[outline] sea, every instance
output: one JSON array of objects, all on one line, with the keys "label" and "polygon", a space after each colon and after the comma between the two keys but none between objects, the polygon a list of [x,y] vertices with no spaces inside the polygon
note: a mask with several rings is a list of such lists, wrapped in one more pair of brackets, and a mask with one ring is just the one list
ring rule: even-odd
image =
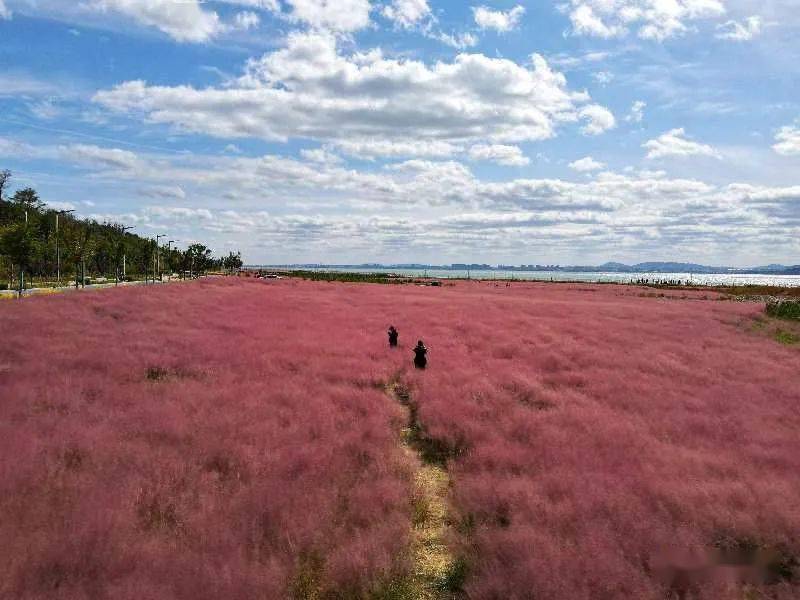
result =
[{"label": "sea", "polygon": [[632,283],[645,282],[653,284],[664,282],[679,282],[684,285],[719,286],[746,285],[763,285],[785,287],[800,287],[800,275],[780,275],[739,273],[731,274],[662,273],[578,272],[550,271],[458,270],[442,269],[414,269],[383,267],[374,268],[356,267],[319,267],[271,266],[267,268],[279,268],[289,270],[301,270],[323,272],[362,273],[382,273],[421,278],[495,280],[584,282],[589,283]]}]

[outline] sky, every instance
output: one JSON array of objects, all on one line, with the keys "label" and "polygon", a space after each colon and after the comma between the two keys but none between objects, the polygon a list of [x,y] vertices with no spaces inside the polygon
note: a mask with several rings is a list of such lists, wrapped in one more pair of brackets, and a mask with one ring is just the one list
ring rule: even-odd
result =
[{"label": "sky", "polygon": [[78,216],[133,225],[140,235],[165,234],[182,246],[200,240],[221,253],[240,250],[249,264],[386,262],[393,263],[590,264],[663,260],[737,266],[800,263],[800,14],[793,0],[227,0],[0,0],[0,168],[11,169],[15,187],[34,187],[51,207],[75,209]]}]

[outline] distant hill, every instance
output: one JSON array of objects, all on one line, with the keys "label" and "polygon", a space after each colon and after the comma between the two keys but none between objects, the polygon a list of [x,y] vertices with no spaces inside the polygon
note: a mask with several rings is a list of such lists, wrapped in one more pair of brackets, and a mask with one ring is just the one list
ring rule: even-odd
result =
[{"label": "distant hill", "polygon": [[800,265],[788,266],[777,264],[747,268],[739,268],[723,266],[711,266],[693,263],[675,262],[643,262],[632,265],[616,262],[607,262],[600,265],[586,266],[536,265],[531,264],[515,266],[511,265],[465,264],[438,265],[420,264],[392,264],[388,265],[375,263],[334,265],[311,264],[277,265],[263,265],[272,267],[357,269],[386,269],[440,270],[463,271],[471,270],[496,271],[543,272],[555,271],[576,273],[585,272],[646,273],[708,274],[758,274],[781,275],[800,275]]}]

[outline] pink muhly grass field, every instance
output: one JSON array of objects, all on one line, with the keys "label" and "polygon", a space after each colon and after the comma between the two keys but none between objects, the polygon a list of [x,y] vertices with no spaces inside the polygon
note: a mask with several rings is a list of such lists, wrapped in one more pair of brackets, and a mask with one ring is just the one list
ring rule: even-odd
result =
[{"label": "pink muhly grass field", "polygon": [[[409,385],[427,437],[446,456],[452,484],[452,546],[468,567],[464,591],[467,598],[552,600],[706,598],[760,598],[800,597],[800,353],[752,330],[763,306],[689,297],[647,297],[636,287],[459,282],[442,288],[272,281],[224,280],[33,299],[0,305],[0,540],[0,598],[252,598],[319,597],[366,598],[378,583],[412,568],[404,558],[410,527],[411,478],[396,437],[404,413],[384,394],[380,384],[397,375]],[[768,559],[770,577],[743,584],[745,568],[709,566],[752,546]],[[428,370],[413,370],[411,348],[420,337],[430,349]],[[400,330],[400,349],[387,349],[385,331],[390,323]]]},{"label": "pink muhly grass field", "polygon": [[340,306],[340,298],[303,287],[270,288],[229,281],[76,294],[4,304],[0,310],[3,339],[0,361],[0,598],[281,598],[304,588],[337,589],[356,596],[396,568],[408,533],[408,474],[400,463],[391,421],[399,412],[372,383],[383,370],[379,343],[372,356],[357,314]]},{"label": "pink muhly grass field", "polygon": [[665,598],[665,591],[700,598],[743,598],[741,588],[718,579],[737,575],[721,569],[697,573],[697,583],[686,590],[657,567],[667,556],[692,551],[699,555],[719,547],[732,549],[749,541],[782,553],[782,566],[794,567],[794,581],[755,587],[769,597],[800,598],[796,560],[800,555],[800,353],[751,332],[751,324],[764,306],[696,299],[639,298],[632,288],[597,286],[519,286],[497,289],[475,283],[459,298],[442,296],[424,320],[409,310],[408,321],[425,330],[432,368],[414,379],[421,417],[431,435],[448,441],[456,457],[452,464],[455,501],[475,569],[467,587],[474,598],[594,599],[599,598]]}]

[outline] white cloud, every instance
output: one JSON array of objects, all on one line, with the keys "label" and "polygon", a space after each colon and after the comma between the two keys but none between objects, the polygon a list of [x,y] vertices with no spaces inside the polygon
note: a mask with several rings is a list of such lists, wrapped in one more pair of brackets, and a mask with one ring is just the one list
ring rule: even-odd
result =
[{"label": "white cloud", "polygon": [[343,163],[343,159],[339,156],[325,148],[317,148],[315,149],[304,149],[300,151],[301,156],[308,161],[321,164],[334,165]]},{"label": "white cloud", "polygon": [[44,99],[40,101],[30,104],[29,109],[32,114],[39,119],[44,120],[51,120],[59,116],[61,109],[50,99]]},{"label": "white cloud", "polygon": [[525,7],[518,5],[512,9],[507,11],[495,11],[485,6],[473,7],[473,12],[475,23],[482,29],[493,29],[501,33],[510,31],[518,27],[519,23],[525,12]]},{"label": "white cloud", "polygon": [[693,141],[687,138],[683,128],[678,128],[667,132],[655,139],[648,141],[642,147],[648,150],[647,159],[654,159],[670,157],[707,156],[716,158],[720,158],[719,154],[713,147]]},{"label": "white cloud", "polygon": [[479,41],[477,37],[471,33],[468,32],[456,34],[448,34],[440,31],[438,32],[431,32],[430,37],[439,41],[446,45],[457,49],[462,50],[476,46]]},{"label": "white cloud", "polygon": [[604,38],[620,37],[628,33],[631,28],[636,28],[638,36],[644,39],[662,40],[679,35],[687,31],[689,22],[700,19],[718,17],[725,13],[725,7],[722,0],[570,0],[570,4],[565,6],[571,20],[574,33]]},{"label": "white cloud", "polygon": [[[81,2],[63,3],[56,0],[44,0],[40,2],[29,2],[29,9],[44,17],[66,18],[71,21],[80,22],[88,19],[90,23],[95,23],[98,14],[128,18],[144,26],[158,29],[177,41],[200,43],[205,42],[225,34],[253,28],[260,23],[260,16],[252,11],[239,12],[228,22],[223,22],[217,12],[204,6],[206,0],[85,0]],[[281,8],[277,0],[215,0],[219,3],[279,13]],[[11,14],[5,7],[4,0],[0,0],[0,17],[10,18]],[[73,35],[80,35],[79,31],[71,29]]]},{"label": "white cloud", "polygon": [[596,160],[590,156],[586,157],[575,161],[569,164],[569,167],[574,170],[580,172],[590,172],[600,170],[605,168],[605,164]]},{"label": "white cloud", "polygon": [[24,160],[52,160],[77,165],[96,170],[134,171],[143,169],[146,165],[137,154],[129,151],[113,148],[107,148],[89,144],[49,145],[34,145],[0,136],[0,156],[11,156]]},{"label": "white cloud", "polygon": [[592,78],[595,82],[604,87],[611,83],[614,79],[613,73],[606,71],[599,71],[591,74]]},{"label": "white cloud", "polygon": [[[111,148],[94,148],[84,154],[132,167],[101,172],[104,178],[85,178],[87,187],[107,179],[113,182],[115,207],[127,196],[140,202],[142,194],[158,199],[158,206],[145,206],[125,214],[98,214],[99,219],[134,223],[146,231],[167,227],[183,240],[200,239],[216,248],[230,239],[239,244],[251,260],[331,261],[394,260],[400,254],[413,261],[439,260],[476,251],[487,262],[531,255],[531,251],[549,258],[568,251],[569,261],[606,259],[609,246],[634,256],[660,254],[668,247],[671,252],[709,262],[743,255],[747,261],[798,247],[796,232],[799,223],[800,188],[735,184],[721,187],[692,179],[670,179],[662,172],[601,173],[583,182],[525,178],[497,182],[478,179],[468,167],[456,161],[411,160],[372,173],[325,162],[310,162],[272,155],[251,158],[214,155],[175,155],[141,154],[134,159]],[[17,141],[0,139],[0,152],[25,150],[31,158],[49,157],[70,164],[76,153],[55,147],[36,148]]]},{"label": "white cloud", "polygon": [[249,11],[237,13],[234,19],[233,29],[248,30],[257,27],[261,21],[260,17],[256,13]]},{"label": "white cloud", "polygon": [[142,192],[146,196],[154,198],[175,199],[183,200],[187,197],[185,191],[179,186],[173,186],[164,185],[160,186],[154,186],[143,189]]},{"label": "white cloud", "polygon": [[408,29],[412,28],[432,14],[429,6],[427,0],[393,0],[391,4],[384,7],[382,11],[383,16],[393,21],[399,26]]},{"label": "white cloud", "polygon": [[800,155],[800,122],[790,126],[781,127],[775,137],[776,144],[772,147],[777,153],[785,156]]},{"label": "white cloud", "polygon": [[197,0],[183,0],[179,3],[172,0],[148,0],[144,2],[137,0],[90,0],[85,7],[104,12],[113,12],[132,18],[144,25],[157,28],[171,36],[175,40],[185,42],[204,42],[218,35],[222,29],[222,25],[216,12],[203,10]]},{"label": "white cloud", "polygon": [[292,20],[306,23],[312,27],[346,33],[361,30],[368,26],[370,22],[370,14],[372,7],[369,0],[285,0],[293,9],[289,16]]},{"label": "white cloud", "polygon": [[589,52],[579,54],[572,54],[563,52],[548,56],[548,60],[553,65],[565,69],[572,69],[583,66],[590,63],[594,63],[604,61],[613,55],[609,52],[599,51]]},{"label": "white cloud", "polygon": [[580,130],[586,135],[599,135],[608,130],[613,129],[616,125],[616,120],[613,114],[607,108],[595,104],[583,107],[579,112],[580,117],[588,121]]},{"label": "white cloud", "polygon": [[318,32],[296,33],[290,34],[285,47],[248,62],[245,76],[222,87],[198,89],[187,86],[150,86],[141,81],[131,81],[96,94],[93,100],[118,112],[143,115],[150,123],[168,123],[183,131],[207,134],[222,138],[253,137],[283,141],[294,137],[327,141],[375,139],[397,142],[412,140],[436,140],[450,143],[473,142],[499,143],[543,140],[554,136],[559,125],[585,119],[584,133],[595,135],[614,126],[614,117],[606,108],[590,103],[588,93],[569,91],[565,77],[551,69],[543,57],[534,55],[529,66],[480,54],[460,54],[451,62],[439,62],[429,65],[417,60],[387,59],[378,51],[347,55],[341,53],[335,35]]},{"label": "white cloud", "polygon": [[112,149],[100,147],[95,145],[77,144],[59,147],[65,160],[85,165],[96,168],[107,168],[129,170],[135,169],[142,166],[140,159],[135,153],[119,149]]},{"label": "white cloud", "polygon": [[23,72],[0,72],[0,98],[8,96],[32,96],[55,95],[63,91],[60,87],[57,82],[50,80],[37,79]]},{"label": "white cloud", "polygon": [[280,12],[280,5],[278,0],[216,0],[216,1],[228,4],[245,7],[264,10],[276,13]]},{"label": "white cloud", "polygon": [[629,115],[625,119],[627,122],[640,123],[643,121],[644,115],[644,110],[647,106],[646,102],[642,101],[635,101],[632,106]]},{"label": "white cloud", "polygon": [[20,141],[0,136],[0,156],[5,157],[9,157],[32,158],[36,157],[36,149],[28,144]]},{"label": "white cloud", "polygon": [[472,160],[481,161],[490,161],[501,165],[510,166],[524,166],[530,164],[530,159],[523,154],[522,150],[518,146],[494,144],[490,145],[481,144],[479,145],[473,145],[469,150],[469,156]]},{"label": "white cloud", "polygon": [[740,22],[732,20],[717,26],[718,33],[715,35],[719,39],[738,41],[749,41],[761,34],[763,25],[763,19],[759,16],[752,16],[747,18],[744,22]]},{"label": "white cloud", "polygon": [[344,153],[350,156],[369,160],[379,157],[390,157],[394,158],[403,157],[443,158],[450,158],[455,154],[463,151],[463,147],[445,141],[429,140],[414,140],[394,141],[382,139],[353,139],[332,142],[336,147]]}]

